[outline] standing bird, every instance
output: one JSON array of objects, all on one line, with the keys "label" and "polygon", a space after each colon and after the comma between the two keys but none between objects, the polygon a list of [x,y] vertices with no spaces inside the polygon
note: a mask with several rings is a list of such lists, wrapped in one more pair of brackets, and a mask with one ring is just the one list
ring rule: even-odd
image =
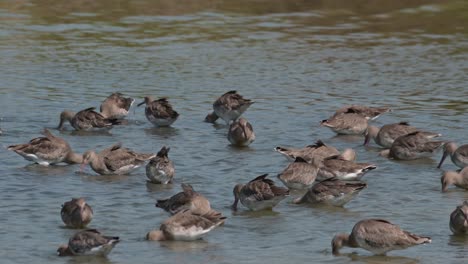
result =
[{"label": "standing bird", "polygon": [[[365,134],[365,138],[364,145],[367,146],[372,138],[375,143],[385,148],[391,148],[393,143],[398,137],[403,136],[410,133],[418,131],[416,127],[411,126],[406,122],[398,122],[400,123],[389,124],[385,125],[380,128],[373,126],[369,125]],[[442,134],[421,131],[421,133],[427,137],[428,139],[438,137]]]},{"label": "standing bird", "polygon": [[119,237],[115,237],[103,236],[98,230],[94,229],[87,229],[89,230],[80,231],[74,234],[69,240],[68,245],[62,245],[58,248],[57,253],[60,256],[90,256],[88,255],[96,256],[107,256],[118,242],[120,242]]},{"label": "standing bird", "polygon": [[174,163],[168,158],[168,153],[171,148],[163,146],[159,152],[157,153],[156,157],[151,159],[149,163],[146,166],[146,175],[151,183],[162,184],[166,184],[171,183],[175,173]]},{"label": "standing bird", "polygon": [[282,181],[285,186],[291,189],[306,189],[312,186],[315,181],[318,172],[320,167],[320,163],[317,159],[313,159],[314,163],[310,163],[301,157],[297,157],[295,161],[291,163],[279,174],[278,173],[278,178]]},{"label": "standing bird", "polygon": [[341,113],[328,119],[320,121],[321,126],[324,126],[329,128],[333,131],[338,134],[345,135],[363,135],[367,129],[368,125],[368,120],[364,117],[356,113]]},{"label": "standing bird", "polygon": [[200,239],[206,234],[222,224],[223,224],[226,218],[220,213],[215,211],[211,211],[205,214],[199,214],[189,210],[186,210],[179,212],[166,220],[162,223],[159,230],[151,230],[146,236],[147,240],[154,241],[174,240],[189,241]]},{"label": "standing bird", "polygon": [[367,163],[357,163],[344,159],[340,156],[333,156],[324,159],[320,169],[317,174],[317,179],[322,180],[335,177],[341,180],[359,180],[369,171],[376,169],[377,167],[376,165]]},{"label": "standing bird", "polygon": [[63,111],[60,116],[60,122],[57,129],[63,130],[64,122],[68,121],[75,130],[83,130],[87,131],[98,130],[106,130],[111,129],[113,125],[120,124],[120,121],[114,119],[110,119],[99,113],[94,111],[96,107],[92,107],[82,110],[75,114],[75,113],[67,110]]},{"label": "standing bird", "polygon": [[153,100],[150,96],[145,97],[143,102],[140,103],[136,106],[140,106],[146,103],[145,111],[145,115],[148,120],[154,125],[160,127],[164,127],[172,125],[177,119],[179,115],[173,108],[167,99],[168,98],[162,98],[157,100]]},{"label": "standing bird", "polygon": [[457,208],[451,213],[450,218],[450,227],[451,231],[455,234],[468,234],[468,201],[464,201],[462,205],[457,206]]},{"label": "standing bird", "polygon": [[412,160],[420,158],[429,157],[446,143],[445,141],[432,141],[428,138],[424,132],[416,131],[403,136],[398,137],[393,143],[390,149],[387,149],[380,152],[381,155],[391,158],[401,160]]},{"label": "standing bird", "polygon": [[264,174],[257,177],[246,184],[238,184],[234,187],[233,192],[235,200],[231,207],[235,212],[237,209],[238,200],[246,207],[251,210],[256,211],[266,209],[271,209],[275,206],[282,200],[288,196],[289,196],[289,190],[285,188],[281,187],[277,187],[272,180],[266,178],[268,174]]},{"label": "standing bird", "polygon": [[205,119],[206,122],[213,123],[220,117],[228,124],[231,120],[233,121],[240,117],[254,102],[249,99],[244,98],[234,90],[233,90],[224,94],[216,100],[213,104],[213,112],[207,115]]},{"label": "standing bird", "polygon": [[252,143],[255,139],[255,134],[253,130],[252,125],[245,119],[241,117],[237,120],[232,122],[229,128],[228,134],[227,137],[229,141],[232,145],[243,146],[247,146]]},{"label": "standing bird", "polygon": [[358,114],[362,116],[368,120],[374,120],[378,118],[381,114],[393,111],[389,108],[383,107],[370,107],[359,105],[347,105],[337,110],[334,115],[338,115],[342,113],[354,113]]},{"label": "standing bird", "polygon": [[101,114],[107,118],[112,119],[124,119],[128,115],[130,107],[131,107],[135,100],[129,97],[127,98],[124,97],[122,93],[116,92],[107,97],[101,104],[100,109]]},{"label": "standing bird", "polygon": [[184,210],[189,209],[193,212],[202,215],[212,211],[209,200],[199,193],[195,191],[191,185],[182,183],[181,186],[183,191],[178,193],[167,199],[162,199],[158,200],[155,206],[161,208],[166,211],[173,215],[179,212]]},{"label": "standing bird", "polygon": [[61,217],[66,226],[73,228],[84,228],[91,222],[93,215],[93,211],[91,207],[86,202],[84,198],[72,198],[72,200],[65,202],[62,206],[61,213]]},{"label": "standing bird", "polygon": [[310,161],[313,159],[323,160],[324,158],[341,154],[335,147],[327,145],[319,139],[315,144],[306,146],[306,147],[299,149],[293,148],[289,148],[278,146],[274,150],[285,156],[288,160],[293,161],[298,157],[300,157],[306,160]]},{"label": "standing bird", "polygon": [[442,188],[442,192],[444,192],[448,190],[448,186],[452,184],[460,188],[462,188],[468,190],[468,167],[463,168],[459,173],[454,171],[447,171],[442,175],[441,180]]},{"label": "standing bird", "polygon": [[336,178],[331,178],[329,179],[315,183],[302,197],[298,198],[293,201],[296,204],[304,203],[317,204],[326,204],[336,206],[344,206],[348,202],[359,194],[363,189],[367,187],[367,183],[360,181],[343,181]]},{"label": "standing bird", "polygon": [[339,249],[345,246],[355,248],[359,247],[367,250],[377,255],[385,255],[388,251],[405,249],[409,247],[422,244],[431,243],[431,238],[416,235],[403,230],[398,226],[391,223],[385,220],[379,219],[368,219],[357,222],[352,230],[351,234],[346,234],[342,233],[335,236],[332,241],[332,251],[334,255],[339,255]]},{"label": "standing bird", "polygon": [[82,163],[82,155],[74,153],[69,144],[63,139],[54,135],[48,130],[44,128],[43,135],[46,137],[40,137],[32,139],[28,143],[10,146],[6,149],[14,151],[25,159],[39,164],[45,166],[62,162],[73,164]]},{"label": "standing bird", "polygon": [[441,168],[442,165],[447,156],[450,155],[452,162],[457,166],[463,169],[463,168],[468,166],[468,144],[463,145],[459,147],[457,147],[456,143],[452,142],[449,142],[444,145],[444,152],[439,164],[437,168]]},{"label": "standing bird", "polygon": [[123,148],[120,143],[118,143],[102,151],[98,154],[92,150],[90,150],[84,153],[83,156],[82,169],[85,165],[89,164],[94,171],[102,175],[106,175],[110,174],[117,175],[127,174],[143,165],[147,161],[155,157],[157,155],[153,154],[137,153],[127,148]]}]

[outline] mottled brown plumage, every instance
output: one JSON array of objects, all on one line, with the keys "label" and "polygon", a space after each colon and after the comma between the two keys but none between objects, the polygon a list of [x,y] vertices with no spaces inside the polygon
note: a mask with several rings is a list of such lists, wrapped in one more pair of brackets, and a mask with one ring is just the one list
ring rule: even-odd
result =
[{"label": "mottled brown plumage", "polygon": [[468,190],[468,167],[466,167],[459,172],[452,171],[448,171],[444,172],[441,178],[442,191],[444,192],[447,191],[449,186],[453,184],[454,185],[460,188],[462,188]]},{"label": "mottled brown plumage", "polygon": [[62,245],[58,248],[57,252],[59,256],[72,256],[95,255],[104,256],[108,255],[115,245],[120,241],[119,237],[115,237],[103,236],[100,232],[95,229],[87,229],[89,230],[80,231],[74,234],[70,239],[67,245]]},{"label": "mottled brown plumage", "polygon": [[[371,139],[373,139],[375,143],[385,148],[390,148],[395,140],[399,137],[419,130],[415,127],[411,126],[406,122],[398,122],[400,123],[389,124],[385,125],[380,128],[373,126],[369,125],[365,134],[365,138],[364,145],[368,145]],[[436,137],[441,136],[441,134],[421,131],[421,133],[427,137],[428,139]]]},{"label": "mottled brown plumage", "polygon": [[93,211],[91,207],[86,203],[84,198],[72,198],[72,200],[65,202],[62,206],[61,213],[61,217],[66,226],[74,228],[83,228],[87,226],[91,222],[93,215]]},{"label": "mottled brown plumage", "polygon": [[202,195],[194,190],[192,186],[188,184],[181,184],[182,189],[183,191],[178,193],[167,199],[163,199],[157,200],[156,206],[172,214],[175,214],[179,212],[184,210],[189,209],[195,213],[202,214],[202,215],[212,211],[209,200]]},{"label": "mottled brown plumage", "polygon": [[58,128],[60,130],[62,130],[65,121],[68,121],[75,130],[95,130],[110,129],[113,125],[120,124],[118,120],[106,118],[105,116],[99,113],[94,111],[96,107],[91,107],[80,111],[76,114],[72,112],[67,110],[62,112],[60,116],[60,122]]},{"label": "mottled brown plumage", "polygon": [[146,166],[146,175],[150,182],[158,184],[166,184],[171,183],[175,173],[174,163],[169,159],[168,154],[170,148],[163,146],[159,152],[157,153],[156,157],[152,158]]},{"label": "mottled brown plumage", "polygon": [[308,161],[316,160],[320,161],[327,157],[340,154],[340,152],[334,147],[326,144],[319,139],[315,144],[306,146],[306,147],[300,149],[294,148],[288,148],[279,146],[275,148],[275,152],[276,151],[286,156],[289,160],[294,161],[298,156]]},{"label": "mottled brown plumage", "polygon": [[52,164],[63,162],[70,164],[82,163],[82,156],[78,154],[74,153],[69,144],[63,139],[54,135],[48,130],[44,129],[43,133],[46,137],[41,137],[35,138],[24,144],[14,145],[8,147],[8,150],[11,150],[18,154],[27,160],[46,166]]},{"label": "mottled brown plumage", "polygon": [[116,92],[107,97],[101,104],[100,109],[101,114],[107,118],[112,119],[123,119],[128,115],[130,107],[134,103],[134,99],[129,97],[127,98],[124,97],[122,93]]},{"label": "mottled brown plumage", "polygon": [[234,145],[241,146],[247,146],[252,143],[255,139],[255,133],[254,133],[252,125],[245,119],[241,117],[237,120],[232,122],[229,128],[227,137],[230,143]]},{"label": "mottled brown plumage", "polygon": [[249,99],[245,99],[239,94],[234,90],[228,92],[224,94],[216,100],[213,104],[213,108],[214,112],[208,114],[204,121],[214,123],[219,117],[223,119],[228,125],[230,121],[235,120],[241,116],[254,102]]},{"label": "mottled brown plumage", "polygon": [[337,206],[343,206],[357,195],[362,190],[367,187],[367,183],[360,181],[343,181],[336,178],[331,178],[320,182],[316,182],[303,196],[294,200],[294,203],[326,204]]},{"label": "mottled brown plumage", "polygon": [[364,117],[369,120],[373,120],[377,118],[382,114],[387,112],[391,112],[391,109],[386,107],[371,107],[359,105],[347,105],[337,110],[334,115],[338,115],[344,113],[353,113],[358,114]]},{"label": "mottled brown plumage", "polygon": [[445,141],[431,141],[423,132],[417,131],[403,136],[398,137],[393,143],[390,149],[381,152],[381,156],[387,156],[390,158],[402,160],[412,160],[425,157],[430,157],[434,153],[446,143]]},{"label": "mottled brown plumage", "polygon": [[321,126],[324,126],[329,128],[333,131],[338,134],[349,135],[362,135],[366,132],[368,125],[368,120],[364,117],[358,114],[354,113],[342,113],[329,118],[320,122]]},{"label": "mottled brown plumage", "polygon": [[457,208],[451,213],[450,218],[450,227],[451,231],[455,234],[468,234],[468,201],[464,201],[462,205],[457,206]]},{"label": "mottled brown plumage", "polygon": [[279,174],[278,173],[278,178],[282,181],[285,186],[291,189],[305,189],[311,187],[315,181],[318,172],[320,167],[320,161],[313,159],[314,163],[310,163],[302,158],[298,156],[295,161],[291,163]]},{"label": "mottled brown plumage", "polygon": [[146,103],[145,111],[145,115],[148,121],[150,121],[153,125],[162,127],[163,126],[169,126],[175,122],[180,115],[174,110],[172,106],[166,98],[161,98],[157,100],[153,100],[150,96],[144,97],[144,101],[137,105],[140,106]]},{"label": "mottled brown plumage", "polygon": [[317,174],[317,179],[322,180],[335,177],[341,180],[360,180],[363,175],[369,171],[378,168],[374,164],[364,163],[357,163],[343,159],[341,156],[337,155],[338,156],[332,156],[324,159],[320,169]]},{"label": "mottled brown plumage", "polygon": [[447,156],[450,155],[452,162],[457,166],[463,169],[463,168],[468,166],[468,144],[463,145],[459,147],[457,147],[456,143],[452,142],[449,142],[444,145],[444,152],[442,157],[437,168],[440,168],[442,165]]}]

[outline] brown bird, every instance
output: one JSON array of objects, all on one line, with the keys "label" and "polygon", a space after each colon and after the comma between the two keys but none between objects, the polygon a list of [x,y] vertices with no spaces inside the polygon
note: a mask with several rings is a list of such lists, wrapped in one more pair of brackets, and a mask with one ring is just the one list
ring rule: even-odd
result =
[{"label": "brown bird", "polygon": [[341,180],[359,180],[369,171],[376,169],[377,167],[376,165],[367,163],[357,163],[344,159],[340,156],[332,156],[324,159],[319,171],[318,170],[317,179],[322,180],[335,177]]},{"label": "brown bird", "polygon": [[234,90],[233,90],[224,94],[217,99],[213,104],[213,112],[207,115],[205,119],[205,122],[214,123],[220,116],[228,125],[230,121],[235,120],[241,116],[254,102],[249,99],[244,98]]},{"label": "brown bird", "polygon": [[360,115],[364,117],[368,120],[374,120],[378,118],[381,114],[393,111],[389,108],[385,107],[370,107],[359,105],[347,105],[337,110],[334,115],[338,115],[344,113],[355,113]]},{"label": "brown bird", "polygon": [[452,184],[460,188],[462,188],[468,190],[468,167],[463,168],[459,173],[454,171],[450,171],[444,172],[444,173],[441,178],[442,189],[442,193],[448,190],[448,186]]},{"label": "brown bird", "polygon": [[166,184],[171,183],[173,178],[175,174],[175,170],[173,162],[168,158],[168,153],[171,148],[163,146],[159,152],[157,153],[156,157],[151,159],[149,163],[146,166],[146,175],[150,182],[160,184]]},{"label": "brown bird", "polygon": [[155,241],[171,240],[190,241],[200,239],[209,232],[225,222],[226,217],[222,216],[221,213],[215,211],[211,211],[205,214],[199,214],[187,209],[179,212],[163,222],[161,225],[159,230],[153,230],[148,233],[146,237],[148,240]]},{"label": "brown bird", "polygon": [[93,211],[91,207],[86,202],[84,198],[72,198],[72,200],[64,203],[61,210],[61,217],[66,226],[73,228],[84,228],[91,222],[93,215]]},{"label": "brown bird", "polygon": [[120,121],[114,119],[110,119],[101,114],[94,111],[96,107],[92,107],[82,110],[75,114],[75,113],[67,110],[63,111],[60,116],[60,122],[57,129],[62,130],[65,123],[63,122],[68,121],[75,130],[83,130],[87,131],[98,130],[106,130],[111,129],[113,125],[120,124]]},{"label": "brown bird", "polygon": [[451,213],[450,218],[450,227],[451,231],[455,234],[468,234],[468,201],[464,201],[462,205],[457,206],[457,208]]},{"label": "brown bird", "polygon": [[[403,136],[410,133],[418,131],[416,127],[411,126],[406,122],[401,122],[399,123],[389,124],[385,125],[380,128],[373,126],[369,125],[365,134],[365,138],[364,145],[368,145],[371,139],[373,139],[375,143],[385,148],[391,148],[392,144],[398,137]],[[442,134],[421,131],[421,133],[427,137],[428,139],[438,137]]]},{"label": "brown bird", "polygon": [[74,153],[69,144],[63,139],[54,135],[48,130],[44,129],[43,133],[45,137],[40,137],[32,139],[28,143],[10,146],[6,149],[14,151],[28,161],[32,161],[41,165],[46,166],[63,162],[70,164],[82,163],[82,155]]},{"label": "brown bird", "polygon": [[129,97],[127,98],[124,97],[122,93],[116,92],[107,97],[101,104],[100,109],[101,114],[107,118],[112,119],[124,119],[128,115],[130,107],[131,107],[135,100]]},{"label": "brown bird", "polygon": [[390,149],[386,149],[380,153],[382,156],[400,160],[412,160],[420,158],[429,157],[446,143],[445,141],[431,141],[423,132],[417,131],[403,136],[398,137],[393,143]]},{"label": "brown bird", "polygon": [[312,186],[315,181],[318,172],[320,167],[320,161],[317,161],[317,159],[313,159],[314,163],[310,163],[301,157],[297,157],[295,161],[291,163],[279,174],[278,173],[278,178],[282,181],[285,186],[291,189],[306,189]]},{"label": "brown bird", "polygon": [[157,200],[156,206],[174,215],[179,212],[188,209],[195,213],[203,215],[213,210],[212,209],[208,200],[204,196],[199,193],[195,191],[191,185],[182,183],[181,186],[183,191],[178,193],[171,197],[167,199],[163,199]]},{"label": "brown bird", "polygon": [[335,206],[343,206],[360,193],[363,189],[367,187],[367,183],[360,181],[343,181],[336,178],[332,178],[315,183],[303,196],[292,201],[297,204],[304,203],[319,204],[319,203],[332,205]]},{"label": "brown bird", "polygon": [[289,148],[278,146],[274,150],[285,156],[289,160],[294,161],[298,156],[310,162],[312,159],[323,160],[324,158],[340,154],[340,152],[334,147],[326,144],[319,139],[315,144],[306,146],[306,147],[300,149],[294,148]]},{"label": "brown bird", "polygon": [[324,126],[329,128],[333,131],[338,134],[347,135],[364,135],[367,129],[368,125],[368,120],[361,115],[354,113],[342,113],[320,122],[321,126]]},{"label": "brown bird", "polygon": [[459,147],[457,147],[456,143],[452,142],[449,142],[444,145],[444,152],[439,164],[437,168],[440,168],[442,165],[447,156],[450,155],[452,162],[457,166],[463,169],[463,168],[468,166],[468,144],[463,145]]},{"label": "brown bird", "polygon": [[400,227],[382,219],[368,219],[357,222],[352,230],[351,234],[346,234],[342,233],[335,236],[332,241],[332,251],[334,255],[339,255],[339,249],[345,246],[355,248],[359,247],[367,250],[377,255],[385,255],[388,251],[395,250],[401,250],[416,245],[431,243],[431,238],[419,236],[400,229]]},{"label": "brown bird", "polygon": [[177,120],[179,116],[178,112],[175,111],[172,106],[166,98],[161,98],[157,100],[153,100],[153,98],[149,96],[145,97],[143,102],[140,103],[136,106],[140,106],[146,103],[145,111],[145,115],[148,121],[149,121],[154,125],[160,127],[170,126]]},{"label": "brown bird", "polygon": [[235,200],[232,206],[232,210],[237,210],[237,206],[239,199],[243,205],[249,209],[254,211],[266,209],[271,209],[275,206],[282,200],[288,196],[289,196],[289,190],[285,188],[281,187],[277,187],[272,180],[266,178],[268,174],[264,174],[257,177],[246,184],[238,184],[234,187],[233,192]]},{"label": "brown bird", "polygon": [[89,230],[80,231],[74,234],[70,239],[67,245],[62,245],[58,248],[57,253],[60,256],[74,256],[93,255],[104,256],[108,255],[117,243],[120,242],[119,237],[115,237],[103,236],[98,230],[94,229],[87,229]]},{"label": "brown bird", "polygon": [[90,150],[84,153],[83,156],[82,169],[85,165],[89,164],[94,171],[102,175],[112,174],[117,175],[127,174],[145,164],[145,162],[155,157],[157,155],[153,154],[137,153],[127,148],[123,148],[120,143],[118,143],[102,151],[98,154],[92,150]]},{"label": "brown bird", "polygon": [[255,133],[254,133],[252,125],[245,119],[241,117],[237,120],[232,122],[229,128],[227,137],[229,141],[232,145],[243,146],[247,146],[252,143],[255,139]]}]

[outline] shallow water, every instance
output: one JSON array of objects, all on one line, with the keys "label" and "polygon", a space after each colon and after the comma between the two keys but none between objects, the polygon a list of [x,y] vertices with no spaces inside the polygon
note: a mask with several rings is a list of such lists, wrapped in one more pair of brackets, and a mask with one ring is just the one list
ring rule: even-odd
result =
[{"label": "shallow water", "polygon": [[[468,196],[468,192],[452,187],[448,193],[440,193],[440,170],[436,169],[441,152],[431,159],[409,162],[390,161],[378,156],[377,147],[363,148],[361,137],[339,137],[317,124],[340,106],[352,103],[392,107],[394,111],[380,117],[374,124],[379,125],[405,120],[415,126],[444,134],[442,138],[466,145],[468,80],[466,76],[468,68],[468,6],[466,1],[363,1],[229,1],[55,1],[10,0],[0,2],[0,72],[1,134],[0,167],[0,257],[2,263],[302,263],[463,263],[468,255],[468,239],[452,236],[448,226],[450,212]],[[164,145],[171,147],[170,157],[176,164],[175,185],[164,186],[147,185],[144,167],[129,176],[98,176],[88,167],[85,174],[78,174],[79,166],[42,167],[29,164],[15,153],[4,150],[8,145],[26,142],[37,136],[43,127],[57,127],[59,114],[63,109],[78,110],[98,104],[113,91],[120,91],[140,101],[146,95],[167,96],[181,116],[171,128],[153,128],[145,118],[143,109],[135,108],[129,118],[129,124],[113,128],[109,133],[94,134],[52,130],[67,140],[75,151],[100,150],[117,142],[142,152],[156,152]],[[272,149],[278,145],[300,147],[314,143],[318,138],[340,149],[351,147],[356,149],[359,161],[376,163],[379,168],[363,177],[370,186],[344,208],[310,207],[290,204],[297,192],[269,212],[230,211],[233,186],[265,173],[275,176],[288,162]],[[184,243],[143,241],[144,235],[169,216],[154,207],[155,200],[178,193],[182,182],[190,183],[228,217],[225,225],[212,232],[202,241]],[[330,241],[335,233],[349,232],[357,220],[371,217],[385,218],[415,233],[432,236],[432,244],[391,252],[385,257],[374,256],[361,249],[344,249],[341,257],[331,255]],[[54,251],[76,231],[62,227],[59,211],[63,202],[78,196],[86,197],[96,214],[90,225],[106,234],[120,236],[122,241],[106,259],[57,258]],[[249,148],[229,147],[224,124],[215,126],[202,122],[216,97],[233,88],[256,102],[244,115],[253,125],[258,138]],[[442,169],[452,170],[457,168],[447,159]]]}]

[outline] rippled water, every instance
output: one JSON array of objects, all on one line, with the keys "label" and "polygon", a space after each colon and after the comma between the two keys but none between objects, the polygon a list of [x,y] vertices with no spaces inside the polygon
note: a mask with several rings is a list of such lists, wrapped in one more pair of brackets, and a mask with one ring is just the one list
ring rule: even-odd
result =
[{"label": "rippled water", "polygon": [[[445,138],[466,145],[468,70],[468,6],[465,1],[361,1],[175,1],[58,1],[8,0],[0,2],[0,102],[2,106],[0,125],[4,132],[1,136],[0,167],[0,257],[2,263],[325,263],[464,263],[468,254],[468,239],[452,236],[448,226],[450,212],[468,196],[468,192],[453,187],[448,193],[440,193],[440,170],[436,169],[440,153],[432,159],[410,162],[390,161],[378,156],[378,148],[364,148],[360,137],[339,137],[317,124],[340,106],[351,103],[392,107],[394,111],[379,118],[376,124],[381,125],[403,120],[425,129],[442,133]],[[43,167],[31,165],[16,154],[5,150],[7,145],[25,142],[38,135],[43,127],[57,127],[59,113],[65,109],[76,110],[99,105],[104,98],[115,90],[141,100],[146,95],[167,96],[181,116],[171,128],[154,128],[146,120],[142,109],[135,108],[129,118],[129,125],[116,127],[108,134],[85,135],[68,130],[60,133],[78,153],[93,149],[100,150],[116,142],[143,152],[157,152],[164,144],[171,147],[170,156],[176,164],[175,185],[164,187],[146,184],[145,171],[141,169],[129,176],[98,176],[88,168],[85,174],[77,174],[78,166]],[[318,138],[339,148],[354,147],[359,161],[376,163],[379,167],[364,177],[369,187],[343,208],[308,207],[290,204],[296,193],[269,212],[230,211],[233,186],[264,173],[274,176],[287,165],[287,160],[272,150],[277,145],[301,147],[312,143]],[[213,206],[228,217],[226,224],[208,235],[204,240],[190,243],[148,242],[143,239],[146,232],[157,227],[168,215],[154,207],[155,200],[179,192],[181,182],[190,183],[210,200]],[[387,257],[376,257],[361,249],[344,249],[341,257],[331,255],[330,240],[338,232],[348,232],[359,219],[381,216],[413,232],[433,237],[432,244],[389,253]],[[65,242],[76,231],[64,228],[59,215],[61,204],[71,198],[84,196],[94,208],[95,216],[90,226],[110,235],[118,235],[123,240],[106,259],[59,258],[54,255],[58,245]],[[216,97],[233,88],[257,102],[244,114],[256,130],[257,140],[248,148],[238,149],[228,145],[225,125],[215,126],[202,122]],[[457,169],[448,160],[442,169]]]}]

